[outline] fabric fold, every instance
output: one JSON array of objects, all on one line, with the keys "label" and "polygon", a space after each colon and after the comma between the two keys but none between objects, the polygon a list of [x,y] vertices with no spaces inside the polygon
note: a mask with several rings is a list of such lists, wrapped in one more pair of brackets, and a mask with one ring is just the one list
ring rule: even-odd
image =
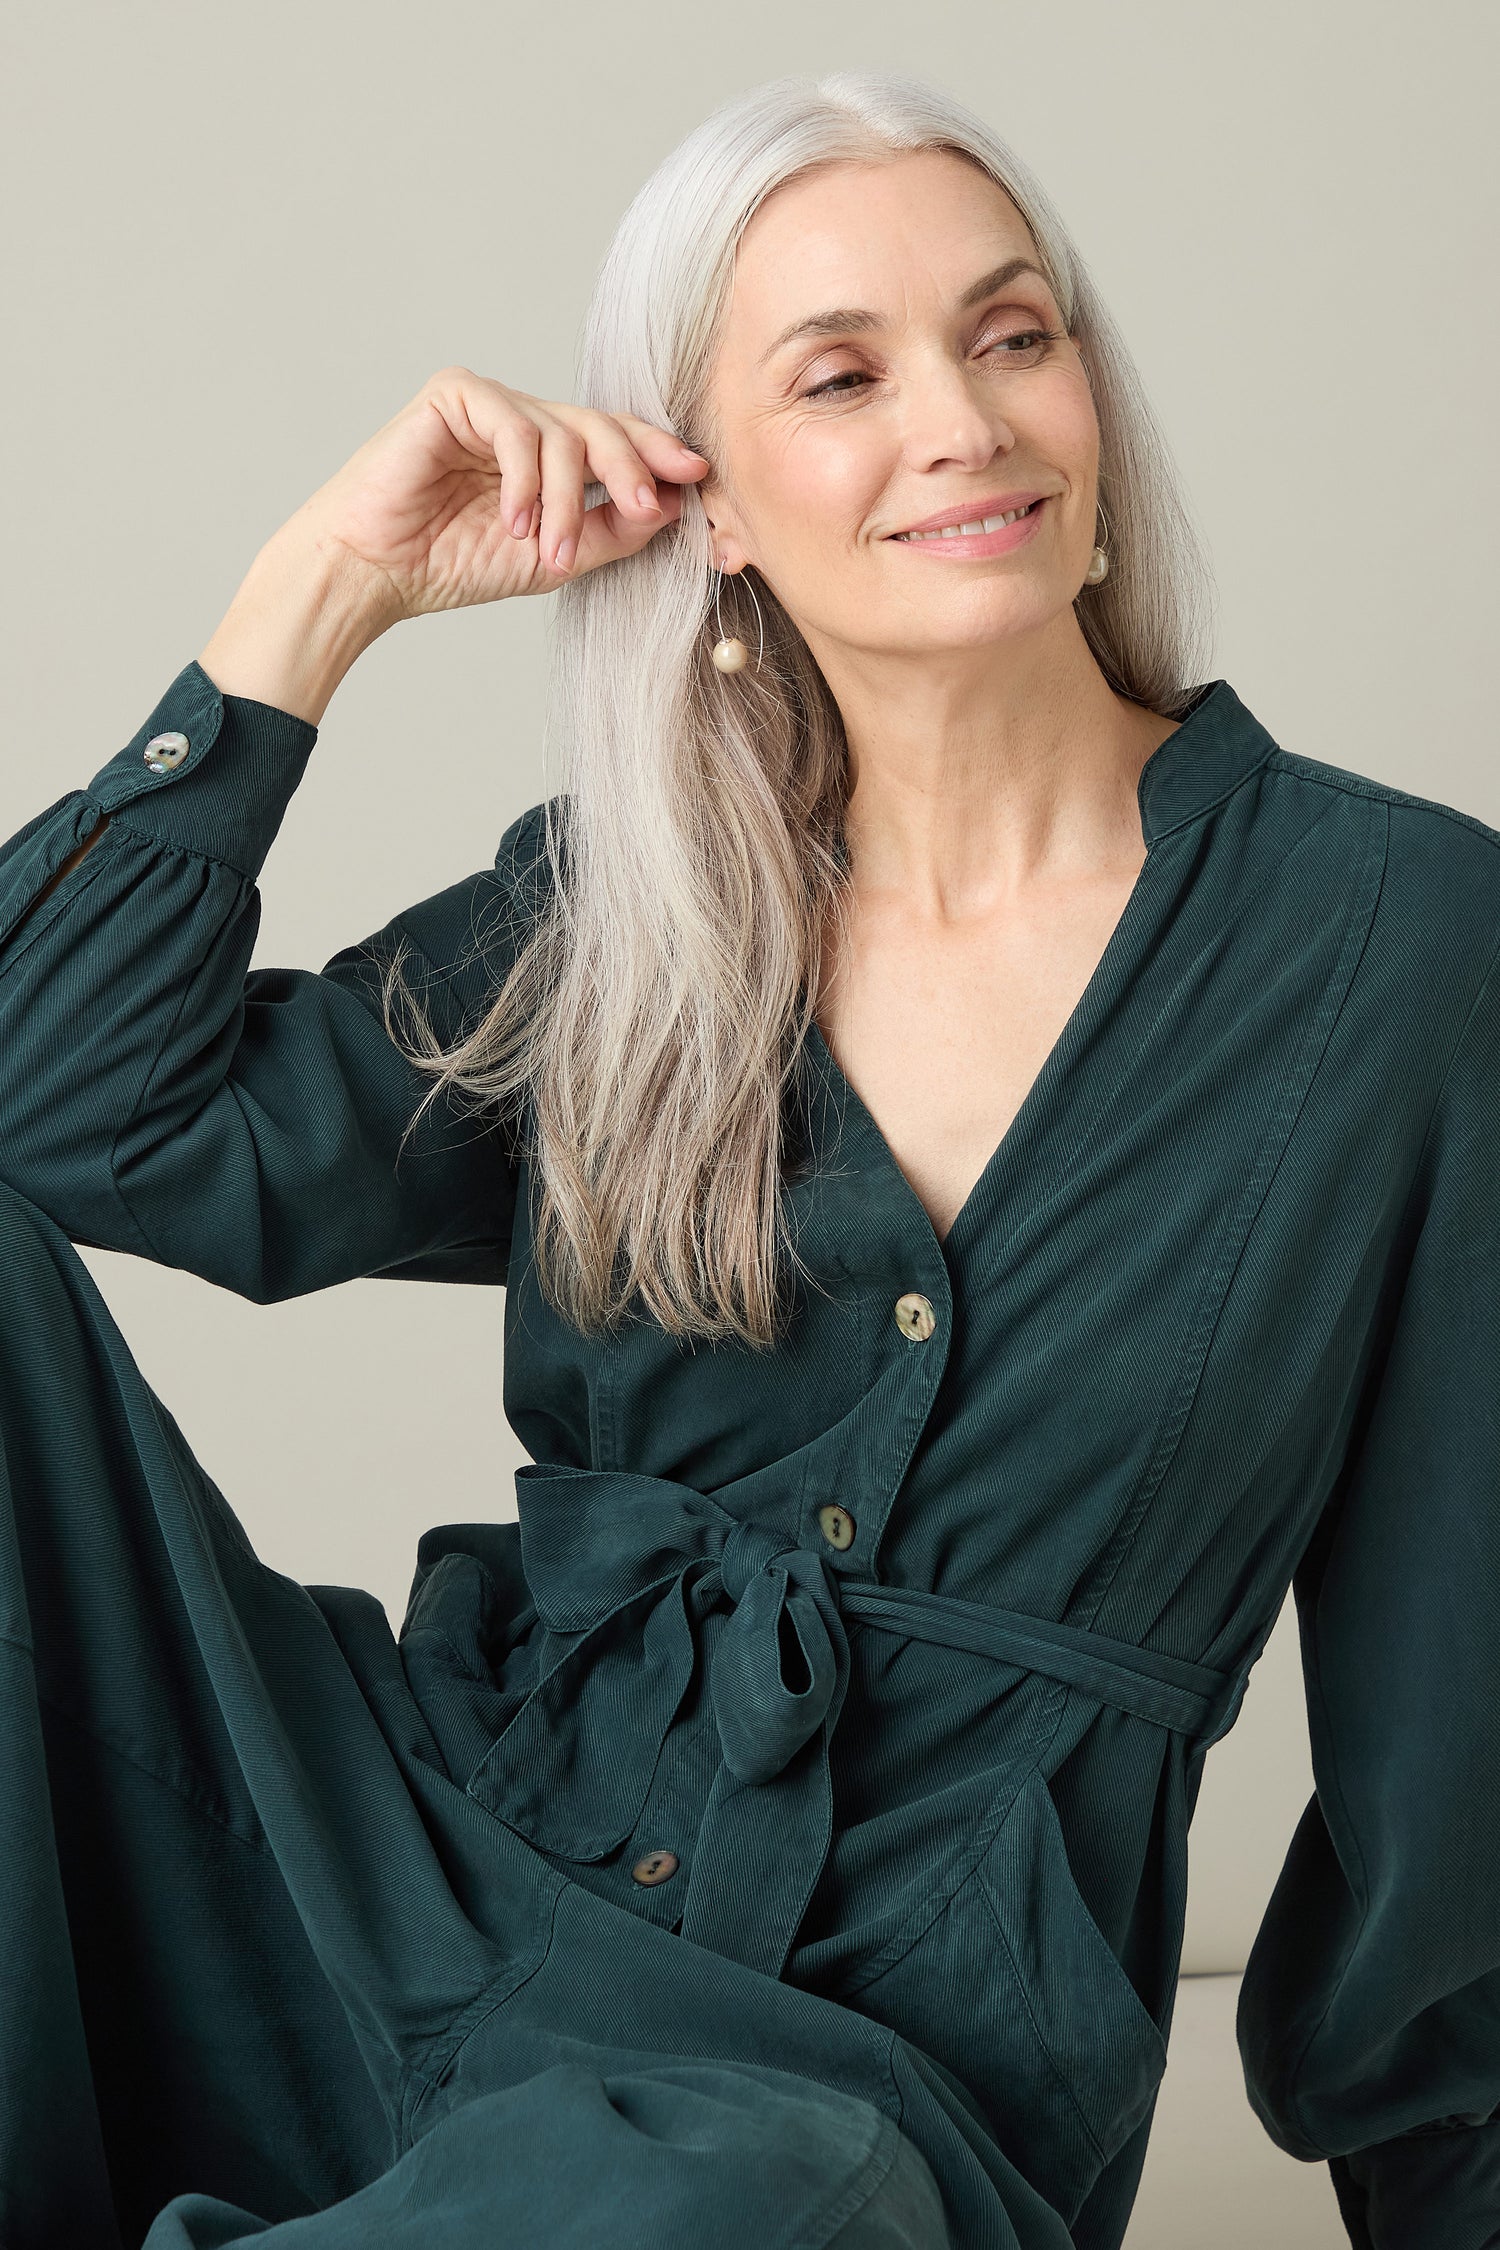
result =
[{"label": "fabric fold", "polygon": [[858,1577],[771,1523],[738,1518],[713,1497],[671,1478],[530,1462],[516,1471],[522,1568],[546,1638],[540,1677],[466,1780],[468,1794],[542,1850],[583,1862],[617,1851],[640,1822],[666,1743],[703,1660],[723,1760],[710,1791],[687,1884],[681,1934],[776,1977],[781,1972],[833,1841],[831,1743],[848,1693],[851,1665],[846,1618],[1068,1681],[1077,1691],[1188,1735],[1216,1738],[1240,1707],[1246,1677],[1187,1663],[1066,1624]]},{"label": "fabric fold", "polygon": [[[588,1861],[617,1849],[639,1820],[667,1736],[695,1676],[704,1622],[713,1610],[727,1610],[718,1635],[710,1687],[726,1768],[737,1782],[764,1788],[776,1783],[803,1747],[823,1730],[820,1764],[827,1769],[827,1734],[847,1686],[850,1658],[835,1585],[820,1554],[760,1525],[742,1521],[709,1496],[669,1479],[529,1462],[516,1471],[522,1563],[540,1620],[551,1638],[567,1641],[468,1780],[467,1793],[543,1849]],[[610,1711],[608,1738],[579,1724],[580,1711]],[[805,1846],[811,1834],[805,1811],[791,1825]],[[793,1796],[806,1785],[788,1778]]]}]

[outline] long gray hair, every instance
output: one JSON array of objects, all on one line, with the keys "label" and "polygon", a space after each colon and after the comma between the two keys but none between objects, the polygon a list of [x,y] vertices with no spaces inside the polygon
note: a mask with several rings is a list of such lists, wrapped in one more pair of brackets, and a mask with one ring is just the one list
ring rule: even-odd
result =
[{"label": "long gray hair", "polygon": [[[722,622],[764,660],[728,678],[713,667],[715,551],[701,499],[687,486],[681,516],[637,553],[558,588],[552,623],[548,759],[565,789],[546,803],[539,907],[485,1017],[445,1052],[394,960],[386,978],[386,1025],[432,1084],[416,1116],[447,1086],[482,1103],[530,1108],[537,1280],[550,1301],[581,1330],[617,1324],[633,1299],[670,1334],[774,1343],[785,1306],[786,1258],[795,1259],[782,1201],[786,1087],[816,1007],[825,931],[846,929],[846,741],[837,705],[792,620],[757,573],[758,618],[740,574],[722,583]],[[831,160],[882,161],[912,149],[945,148],[970,159],[1003,188],[1027,223],[1067,328],[1080,339],[1100,429],[1100,491],[1112,568],[1074,606],[1091,652],[1114,691],[1175,717],[1207,670],[1213,602],[1211,574],[1137,371],[1060,218],[1039,183],[985,123],[939,89],[901,74],[841,72],[774,79],[720,106],[666,158],[630,203],[602,263],[581,336],[576,401],[672,429],[722,471],[708,393],[740,235],[765,197],[804,169]],[[399,995],[416,1029],[408,1041],[393,1020]]]}]

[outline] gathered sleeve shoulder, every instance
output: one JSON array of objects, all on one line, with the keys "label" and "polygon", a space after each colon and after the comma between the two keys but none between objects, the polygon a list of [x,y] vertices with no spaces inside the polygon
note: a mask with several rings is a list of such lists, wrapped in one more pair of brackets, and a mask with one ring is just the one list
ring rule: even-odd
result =
[{"label": "gathered sleeve shoulder", "polygon": [[1294,2156],[1328,2161],[1344,2224],[1357,2250],[1492,2250],[1500,2241],[1500,970],[1492,960],[1447,1068],[1407,1209],[1403,1255],[1345,1465],[1294,1579],[1316,1792],[1298,1826],[1241,1979],[1237,2032],[1250,2102],[1274,2140]]},{"label": "gathered sleeve shoulder", "polygon": [[[479,1021],[514,961],[535,896],[526,880],[546,807],[534,806],[506,829],[492,863],[400,913],[317,969],[248,968],[261,916],[257,878],[317,738],[311,723],[262,702],[223,694],[195,660],[180,672],[131,741],[82,788],[72,789],[0,847],[0,1176],[77,1240],[191,1271],[253,1301],[270,1303],[361,1276],[504,1283],[518,1186],[512,1123],[441,1094],[400,1144],[431,1082],[390,1038],[381,1001],[382,971],[395,951],[444,1048]],[[40,894],[107,812],[109,825],[46,898]]]}]

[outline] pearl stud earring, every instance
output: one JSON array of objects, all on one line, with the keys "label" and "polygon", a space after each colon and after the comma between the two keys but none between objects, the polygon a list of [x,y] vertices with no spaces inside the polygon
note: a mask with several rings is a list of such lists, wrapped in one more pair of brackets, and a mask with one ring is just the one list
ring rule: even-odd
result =
[{"label": "pearl stud earring", "polygon": [[[724,636],[721,606],[721,596],[724,573],[721,561],[718,566],[715,590],[715,613],[721,635],[712,653],[712,662],[721,673],[732,674],[743,670],[749,661],[749,651],[744,641],[737,636]],[[756,609],[759,630],[756,666],[760,667],[764,644],[763,622],[753,587],[747,580],[747,586]]]}]

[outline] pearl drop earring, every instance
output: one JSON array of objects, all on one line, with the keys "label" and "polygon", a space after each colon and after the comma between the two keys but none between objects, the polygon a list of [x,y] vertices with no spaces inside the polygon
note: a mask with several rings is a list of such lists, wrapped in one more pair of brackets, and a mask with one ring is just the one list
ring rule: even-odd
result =
[{"label": "pearl drop earring", "polygon": [[[1105,543],[1095,545],[1085,575],[1085,584],[1097,585],[1107,576],[1110,567],[1106,547],[1108,536],[1108,525],[1101,504],[1097,510],[1105,525]],[[1079,358],[1088,387],[1092,393],[1092,381],[1087,363],[1080,352]]]},{"label": "pearl drop earring", "polygon": [[[721,673],[732,674],[744,669],[749,660],[749,651],[744,641],[738,636],[724,636],[721,606],[721,595],[724,572],[722,562],[717,567],[714,608],[721,635],[712,653],[712,662]],[[753,586],[746,581],[756,611],[759,629],[756,665],[759,670],[764,646],[763,622]]]},{"label": "pearl drop earring", "polygon": [[[1099,544],[1094,547],[1085,575],[1085,583],[1089,585],[1098,585],[1107,575],[1110,567],[1105,544]],[[1108,524],[1101,506],[1098,511],[1105,524],[1105,537],[1106,543],[1108,538]]]}]

